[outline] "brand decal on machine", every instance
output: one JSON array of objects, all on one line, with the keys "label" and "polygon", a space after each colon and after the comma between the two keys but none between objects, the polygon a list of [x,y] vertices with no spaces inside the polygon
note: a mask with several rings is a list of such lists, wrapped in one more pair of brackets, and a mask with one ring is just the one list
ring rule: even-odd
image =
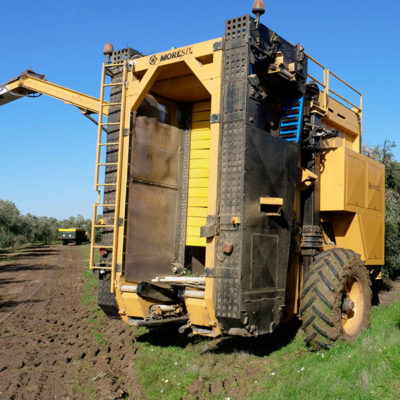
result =
[{"label": "brand decal on machine", "polygon": [[161,55],[159,59],[157,55],[150,56],[149,62],[151,65],[155,65],[156,63],[165,61],[178,58],[177,59],[181,58],[185,56],[193,54],[193,51],[191,47],[183,49],[169,52]]}]

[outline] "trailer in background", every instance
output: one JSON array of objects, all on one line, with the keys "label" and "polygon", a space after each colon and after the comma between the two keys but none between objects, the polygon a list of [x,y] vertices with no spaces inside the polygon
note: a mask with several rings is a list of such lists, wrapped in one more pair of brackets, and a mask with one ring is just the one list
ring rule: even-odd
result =
[{"label": "trailer in background", "polygon": [[61,240],[63,245],[68,245],[69,243],[73,243],[77,245],[79,245],[83,243],[88,242],[88,237],[87,233],[84,229],[76,228],[70,228],[66,229],[58,229],[58,239]]}]

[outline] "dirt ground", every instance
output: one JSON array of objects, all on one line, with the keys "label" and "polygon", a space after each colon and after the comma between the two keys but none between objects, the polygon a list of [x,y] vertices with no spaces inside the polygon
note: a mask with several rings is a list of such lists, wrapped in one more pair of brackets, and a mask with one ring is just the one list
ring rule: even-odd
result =
[{"label": "dirt ground", "polygon": [[81,300],[83,291],[83,273],[84,263],[81,249],[76,246],[43,246],[28,248],[19,253],[0,255],[0,286],[0,399],[14,400],[25,399],[81,399],[96,398],[107,399],[142,398],[133,360],[134,354],[132,347],[132,332],[122,321],[107,319],[107,325],[101,328],[102,339],[96,341],[93,335],[93,317]]},{"label": "dirt ground", "polygon": [[[0,399],[9,400],[54,399],[73,400],[108,399],[112,400],[125,399],[141,399],[145,398],[135,366],[136,349],[135,342],[135,330],[128,327],[121,321],[106,318],[93,311],[93,306],[82,301],[84,290],[83,278],[85,265],[84,253],[79,246],[41,246],[26,248],[16,253],[0,252]],[[398,299],[400,291],[400,280],[393,282],[390,290],[382,292],[380,296],[381,303],[388,304]],[[196,386],[200,383],[196,381],[187,390],[191,394],[196,394]]]},{"label": "dirt ground", "polygon": [[400,292],[400,277],[395,280],[390,282],[384,289],[379,292],[379,304],[388,305],[394,302],[399,300]]}]

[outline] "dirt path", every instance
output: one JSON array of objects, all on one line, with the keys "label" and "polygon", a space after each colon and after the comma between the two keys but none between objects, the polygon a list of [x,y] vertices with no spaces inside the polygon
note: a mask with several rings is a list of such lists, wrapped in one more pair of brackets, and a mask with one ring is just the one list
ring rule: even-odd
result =
[{"label": "dirt path", "polygon": [[[142,398],[133,362],[132,339],[132,331],[120,321],[106,319],[93,312],[88,305],[82,303],[84,263],[81,248],[74,246],[44,246],[36,248],[31,248],[0,262],[0,399],[14,400],[25,399],[99,399]],[[101,330],[96,337],[93,333],[97,318],[101,319]]]},{"label": "dirt path", "polygon": [[400,277],[395,280],[391,282],[390,283],[386,290],[382,290],[379,294],[379,303],[384,305],[388,305],[400,299]]}]

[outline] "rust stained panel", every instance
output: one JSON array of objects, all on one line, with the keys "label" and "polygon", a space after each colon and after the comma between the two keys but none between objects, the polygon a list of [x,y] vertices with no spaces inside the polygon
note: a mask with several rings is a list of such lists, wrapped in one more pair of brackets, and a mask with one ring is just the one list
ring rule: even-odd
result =
[{"label": "rust stained panel", "polygon": [[175,227],[177,192],[174,190],[134,183],[130,190],[128,211],[129,215],[129,225],[127,235],[126,269],[125,272],[127,280],[136,282],[149,281],[156,276],[162,274],[166,274],[171,272],[171,263],[174,258],[175,232]]},{"label": "rust stained panel", "polygon": [[180,139],[180,133],[179,129],[167,124],[161,123],[154,118],[142,117],[138,117],[135,126],[134,145],[132,153],[131,165],[133,165],[132,172],[133,179],[141,180],[177,187],[179,147]]},{"label": "rust stained panel", "polygon": [[125,267],[125,275],[127,280],[136,282],[149,281],[157,275],[170,273],[175,254],[175,243],[177,220],[179,151],[180,137],[184,132],[175,127],[161,122],[154,118],[138,117],[136,121],[131,162],[131,175],[129,181],[128,214],[128,220]]}]

